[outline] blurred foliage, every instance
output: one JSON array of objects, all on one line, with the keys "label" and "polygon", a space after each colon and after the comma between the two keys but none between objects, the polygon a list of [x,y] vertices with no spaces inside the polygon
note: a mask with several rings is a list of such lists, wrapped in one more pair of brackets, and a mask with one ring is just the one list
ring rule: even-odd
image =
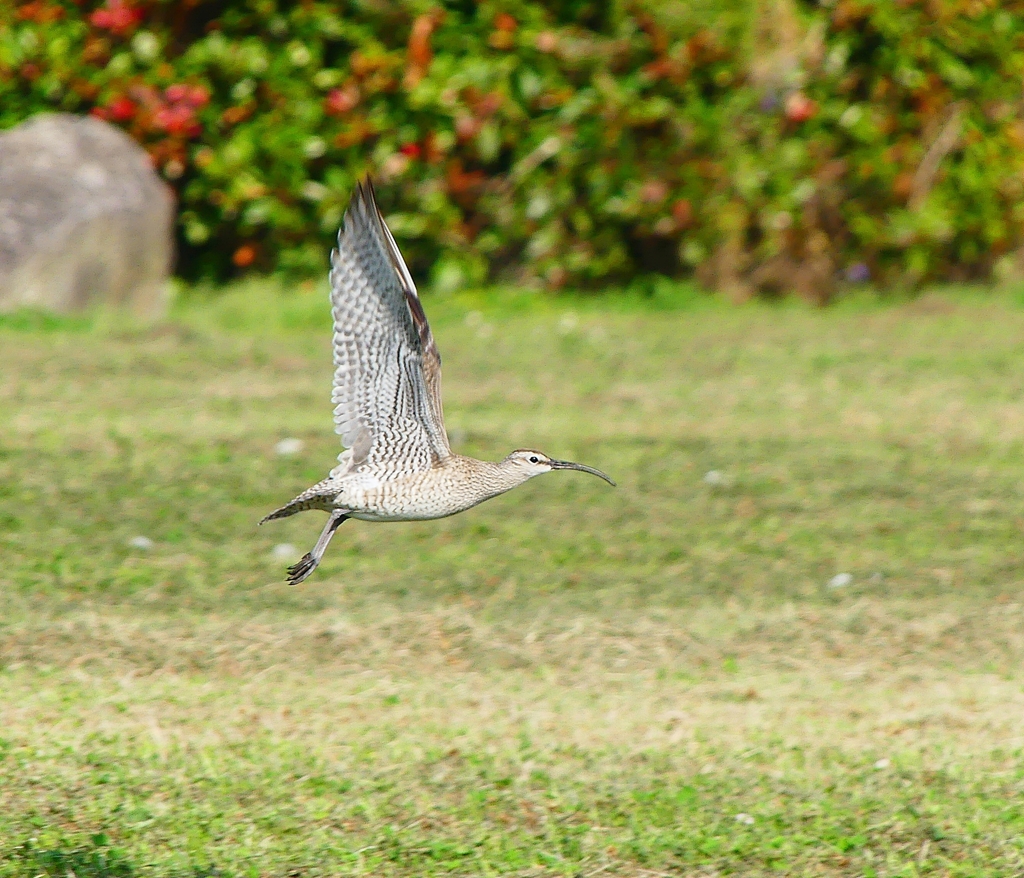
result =
[{"label": "blurred foliage", "polygon": [[356,178],[372,169],[391,225],[415,270],[444,288],[494,279],[556,287],[590,285],[644,273],[690,274],[740,300],[759,291],[792,292],[824,302],[839,282],[913,286],[925,280],[981,278],[1021,246],[1024,223],[1024,1],[997,0],[708,0],[499,2],[208,0],[25,0],[0,6],[0,127],[9,127],[44,109],[90,112],[122,127],[143,144],[179,196],[180,273],[217,278],[253,269],[320,270]]}]

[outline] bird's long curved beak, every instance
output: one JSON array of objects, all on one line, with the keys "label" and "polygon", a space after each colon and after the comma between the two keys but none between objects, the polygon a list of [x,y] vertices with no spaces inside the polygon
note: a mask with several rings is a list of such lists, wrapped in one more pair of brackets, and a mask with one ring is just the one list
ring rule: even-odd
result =
[{"label": "bird's long curved beak", "polygon": [[616,486],[616,483],[606,474],[594,468],[574,462],[557,460],[550,460],[549,462],[552,469],[563,469],[576,470],[592,474],[604,480],[612,486]]}]

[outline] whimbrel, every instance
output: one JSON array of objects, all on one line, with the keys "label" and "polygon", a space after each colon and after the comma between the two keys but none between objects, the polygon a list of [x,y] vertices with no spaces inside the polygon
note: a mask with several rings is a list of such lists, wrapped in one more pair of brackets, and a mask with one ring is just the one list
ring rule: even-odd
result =
[{"label": "whimbrel", "polygon": [[344,449],[328,476],[264,518],[261,523],[311,509],[326,510],[330,515],[313,549],[288,570],[288,582],[298,585],[316,569],[336,529],[349,518],[371,521],[402,521],[441,518],[461,512],[551,470],[578,470],[595,475],[614,485],[609,477],[593,467],[552,458],[536,450],[518,449],[499,462],[483,461],[452,453],[443,423],[440,358],[412,277],[378,208],[369,178],[357,185],[331,257],[330,285],[333,319],[334,421]]}]

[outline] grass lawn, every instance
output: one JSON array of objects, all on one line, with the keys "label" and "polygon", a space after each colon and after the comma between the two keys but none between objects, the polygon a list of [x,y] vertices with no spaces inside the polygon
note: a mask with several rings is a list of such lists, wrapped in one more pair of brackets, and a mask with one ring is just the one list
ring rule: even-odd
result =
[{"label": "grass lawn", "polygon": [[[1024,307],[960,290],[886,306],[861,301],[818,312],[792,305],[731,308],[680,295],[649,304],[556,299],[529,310],[526,296],[429,298],[426,302],[444,358],[447,427],[457,450],[494,459],[521,445],[598,466],[620,482],[616,490],[585,474],[554,473],[451,520],[393,525],[347,522],[312,579],[295,589],[283,583],[284,567],[313,544],[324,517],[312,512],[256,529],[255,521],[327,473],[338,450],[330,419],[328,313],[322,288],[310,285],[283,296],[260,284],[237,287],[214,301],[194,295],[153,328],[104,319],[56,320],[19,315],[0,320],[0,876],[632,875],[1010,875],[1024,872]],[[275,454],[275,443],[292,436],[305,443],[298,455]]]}]

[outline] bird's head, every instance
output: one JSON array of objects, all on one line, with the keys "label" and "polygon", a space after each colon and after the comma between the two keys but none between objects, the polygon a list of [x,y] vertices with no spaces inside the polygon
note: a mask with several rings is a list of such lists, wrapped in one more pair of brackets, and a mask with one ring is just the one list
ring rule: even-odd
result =
[{"label": "bird's head", "polygon": [[604,473],[594,468],[574,462],[553,459],[539,451],[527,449],[519,449],[510,453],[505,460],[506,464],[521,470],[527,479],[554,470],[576,470],[589,473],[599,477],[614,486],[615,482]]}]

